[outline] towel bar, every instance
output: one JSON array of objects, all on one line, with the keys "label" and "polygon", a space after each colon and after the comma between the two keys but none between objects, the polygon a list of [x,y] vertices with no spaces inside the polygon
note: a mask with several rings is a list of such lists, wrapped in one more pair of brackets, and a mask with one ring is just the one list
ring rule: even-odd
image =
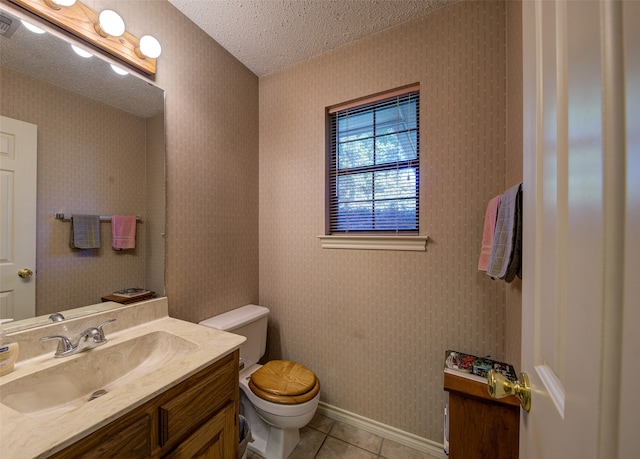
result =
[{"label": "towel bar", "polygon": [[[72,214],[59,213],[55,213],[54,215],[55,219],[61,220],[63,221],[67,221],[71,220]],[[101,222],[102,221],[111,221],[112,217],[113,216],[101,216],[103,215],[99,216]],[[140,216],[136,216],[136,221],[140,221],[142,220]]]}]

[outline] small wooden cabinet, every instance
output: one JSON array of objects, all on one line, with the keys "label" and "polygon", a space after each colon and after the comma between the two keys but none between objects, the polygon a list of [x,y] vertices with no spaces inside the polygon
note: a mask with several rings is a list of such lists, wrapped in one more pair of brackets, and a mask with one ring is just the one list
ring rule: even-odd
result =
[{"label": "small wooden cabinet", "polygon": [[444,389],[449,392],[449,459],[517,459],[519,454],[519,418],[520,408],[519,401],[514,397],[508,397],[497,400],[490,397],[486,384],[448,373],[444,373]]},{"label": "small wooden cabinet", "polygon": [[168,458],[206,458],[221,459],[237,457],[239,428],[237,419],[239,406],[238,353],[237,350],[162,394],[52,456],[54,458],[125,458],[129,459]]}]

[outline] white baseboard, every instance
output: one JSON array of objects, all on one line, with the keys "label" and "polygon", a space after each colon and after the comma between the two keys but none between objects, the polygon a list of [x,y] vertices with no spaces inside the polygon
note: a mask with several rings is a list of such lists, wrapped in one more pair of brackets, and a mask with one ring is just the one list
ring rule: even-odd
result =
[{"label": "white baseboard", "polygon": [[327,417],[361,429],[379,436],[428,454],[436,458],[446,459],[447,457],[443,451],[443,444],[421,437],[361,416],[327,404],[323,402],[319,402],[317,413],[321,414]]}]

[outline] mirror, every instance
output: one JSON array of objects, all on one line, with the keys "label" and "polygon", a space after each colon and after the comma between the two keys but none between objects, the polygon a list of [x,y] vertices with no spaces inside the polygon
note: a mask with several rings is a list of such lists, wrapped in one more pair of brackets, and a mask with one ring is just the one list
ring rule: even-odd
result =
[{"label": "mirror", "polygon": [[[0,115],[37,125],[36,270],[32,281],[36,281],[36,320],[29,320],[27,324],[52,323],[47,319],[51,313],[64,311],[72,317],[79,311],[93,312],[85,306],[101,303],[101,298],[124,288],[141,287],[155,292],[157,296],[164,296],[165,166],[164,91],[136,74],[118,75],[110,67],[110,63],[84,44],[75,42],[78,46],[96,54],[89,58],[81,58],[71,48],[72,39],[46,25],[47,34],[33,34],[16,19],[30,16],[4,3],[0,9]],[[136,215],[141,218],[136,226],[136,249],[117,251],[111,247],[111,225],[109,221],[100,222],[101,244],[100,249],[82,250],[69,248],[70,221],[55,219],[55,213],[73,214],[118,215]],[[17,23],[7,27],[6,18]]]}]

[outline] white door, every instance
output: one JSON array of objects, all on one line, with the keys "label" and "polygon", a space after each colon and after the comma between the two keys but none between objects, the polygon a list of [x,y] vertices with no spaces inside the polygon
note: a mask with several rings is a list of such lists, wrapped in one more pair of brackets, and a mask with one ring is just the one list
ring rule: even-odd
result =
[{"label": "white door", "polygon": [[24,319],[35,316],[35,268],[36,236],[36,187],[37,165],[37,126],[5,117],[0,117],[0,303],[0,318]]},{"label": "white door", "polygon": [[[630,447],[637,442],[638,397],[634,382],[638,379],[638,348],[625,363],[627,372],[634,375],[634,381],[621,380],[622,356],[629,352],[632,339],[639,349],[636,324],[623,324],[625,307],[638,318],[639,251],[637,242],[640,193],[640,166],[638,156],[638,74],[640,15],[639,2],[524,0],[523,7],[524,143],[524,218],[522,368],[529,376],[532,388],[531,412],[521,414],[520,458],[524,459],[587,458],[611,459],[632,457]],[[634,117],[625,116],[625,97],[629,106],[633,86],[635,93]],[[625,60],[634,62],[637,74],[625,76]],[[635,131],[635,149],[626,139]],[[620,420],[634,420],[627,428]],[[629,233],[635,223],[635,234]]]},{"label": "white door", "polygon": [[638,237],[640,233],[640,46],[640,2],[625,2],[623,19],[626,103],[627,183],[626,203],[624,290],[623,294],[622,357],[620,387],[619,458],[632,458],[638,456],[638,413],[640,413],[640,398],[637,391],[637,385],[640,378],[640,334],[637,329],[640,322],[640,241]]}]

